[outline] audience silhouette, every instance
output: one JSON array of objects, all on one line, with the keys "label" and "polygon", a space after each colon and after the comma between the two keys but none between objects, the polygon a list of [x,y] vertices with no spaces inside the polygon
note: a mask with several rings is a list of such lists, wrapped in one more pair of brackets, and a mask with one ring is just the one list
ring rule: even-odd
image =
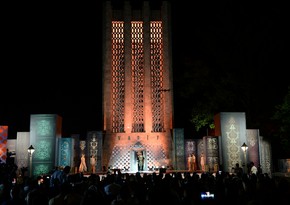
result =
[{"label": "audience silhouette", "polygon": [[[182,172],[178,171],[170,170],[170,172],[160,173],[153,172],[143,173],[138,172],[134,173],[92,173],[85,176],[79,173],[74,174],[70,174],[67,181],[57,188],[52,189],[49,179],[51,175],[32,178],[25,176],[14,184],[12,183],[15,175],[10,173],[1,175],[0,186],[0,205],[17,204],[25,205],[36,204],[52,205],[55,204],[78,205],[91,204],[114,205],[118,204],[129,205],[147,205],[168,204],[183,205],[224,204],[244,204],[248,205],[253,204],[287,204],[289,193],[290,195],[290,184],[288,178],[279,176],[271,177],[266,173],[249,174],[244,172],[238,174],[226,172],[219,172],[213,173],[205,172],[199,173],[186,171]],[[1,164],[1,173],[8,170],[5,166]]]}]

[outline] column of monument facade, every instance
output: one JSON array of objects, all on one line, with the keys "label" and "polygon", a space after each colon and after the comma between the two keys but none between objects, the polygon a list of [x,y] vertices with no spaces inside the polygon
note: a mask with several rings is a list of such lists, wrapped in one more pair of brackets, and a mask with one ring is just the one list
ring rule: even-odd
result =
[{"label": "column of monument facade", "polygon": [[132,104],[133,106],[132,99],[132,69],[131,65],[132,67],[131,61],[132,63],[131,46],[131,8],[130,4],[127,0],[125,3],[124,12],[124,30],[125,50],[125,106],[125,113],[124,124],[125,128],[124,128],[126,133],[131,133],[133,120],[132,119],[132,111],[133,109]]},{"label": "column of monument facade", "polygon": [[112,28],[112,11],[111,2],[109,1],[105,1],[104,10],[103,17],[104,15],[103,22],[103,54],[102,58],[103,64],[103,82],[107,82],[103,84],[103,115],[104,125],[103,127],[104,131],[108,132],[111,128],[111,109],[110,111],[111,105],[111,96],[107,94],[112,92],[111,91],[111,76],[112,54],[111,50],[112,44],[111,40]]},{"label": "column of monument facade", "polygon": [[144,96],[144,124],[145,132],[150,133],[152,130],[152,113],[151,86],[150,57],[150,21],[149,17],[150,15],[149,4],[146,0],[143,5],[143,12],[144,32],[144,63],[145,75]]},{"label": "column of monument facade", "polygon": [[171,36],[171,29],[170,24],[171,26],[169,11],[170,13],[170,6],[165,0],[162,4],[161,11],[161,16],[163,31],[163,51],[162,49],[163,55],[163,84],[164,114],[164,128],[166,132],[171,132],[173,127],[173,105],[172,107],[173,101],[173,89],[172,85],[173,79],[172,67]]},{"label": "column of monument facade", "polygon": [[106,1],[104,2],[103,25],[103,60],[102,58],[103,64],[103,94],[102,92],[103,100],[103,124],[104,122],[103,130],[105,133],[103,151],[103,158],[102,165],[108,167],[109,160],[112,148],[111,149],[112,142],[111,144],[111,140],[107,134],[111,132],[112,123],[111,122],[111,94],[110,96],[112,86],[111,79],[112,54],[111,49],[112,51],[112,44],[111,40],[112,34],[112,10],[111,3],[110,1]]}]

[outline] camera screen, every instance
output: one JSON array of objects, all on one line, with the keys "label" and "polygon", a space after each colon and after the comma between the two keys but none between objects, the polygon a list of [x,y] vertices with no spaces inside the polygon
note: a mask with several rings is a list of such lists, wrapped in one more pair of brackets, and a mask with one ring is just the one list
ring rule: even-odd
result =
[{"label": "camera screen", "polygon": [[201,199],[205,200],[206,199],[214,199],[214,193],[208,192],[201,192],[201,196],[200,194],[201,198]]}]

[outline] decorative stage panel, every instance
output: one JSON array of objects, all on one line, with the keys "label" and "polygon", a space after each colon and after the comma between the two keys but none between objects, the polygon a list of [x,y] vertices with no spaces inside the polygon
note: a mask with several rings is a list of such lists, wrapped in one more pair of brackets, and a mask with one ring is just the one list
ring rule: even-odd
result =
[{"label": "decorative stage panel", "polygon": [[273,174],[271,174],[273,170],[272,153],[272,148],[270,143],[261,136],[259,138],[259,143],[260,159],[260,163],[262,170],[263,173],[267,173],[271,176]]},{"label": "decorative stage panel", "polygon": [[191,139],[185,139],[184,142],[184,161],[183,159],[184,169],[182,170],[189,170],[188,159],[188,157],[192,154],[194,154],[196,158],[196,167],[197,165],[196,169],[199,169],[198,164],[198,156],[197,152],[198,154],[197,147],[197,140]]},{"label": "decorative stage panel", "polygon": [[7,152],[7,156],[6,163],[13,164],[15,164],[16,148],[16,139],[7,139],[7,146],[6,144]]},{"label": "decorative stage panel", "polygon": [[7,139],[7,152],[10,152],[15,153],[16,149],[16,139]]},{"label": "decorative stage panel", "polygon": [[96,163],[95,168],[96,166],[96,171],[102,171],[102,157],[103,135],[102,131],[92,131],[87,133],[87,144],[88,146],[87,151],[88,161],[87,159],[89,170],[92,170],[92,168],[89,161],[90,157],[94,157],[96,159]]},{"label": "decorative stage panel", "polygon": [[71,136],[72,140],[73,138],[72,144],[73,142],[72,148],[73,146],[73,152],[72,156],[73,156],[72,164],[71,166],[74,171],[74,173],[77,173],[78,172],[78,168],[80,164],[80,136],[79,134],[74,134],[72,135]]},{"label": "decorative stage panel", "polygon": [[45,173],[49,173],[57,165],[58,147],[56,138],[61,138],[61,130],[62,118],[57,115],[51,114],[37,114],[35,115],[31,115],[30,122],[30,144],[35,148],[35,152],[33,153],[32,160],[32,175],[37,176]]},{"label": "decorative stage panel", "polygon": [[6,145],[7,147],[8,130],[8,126],[0,126],[0,163],[6,163],[7,153],[7,149]]},{"label": "decorative stage panel", "polygon": [[259,130],[257,129],[247,129],[246,131],[247,135],[247,139],[246,143],[248,146],[248,154],[247,163],[254,162],[254,163],[257,168],[260,163],[259,150]]},{"label": "decorative stage panel", "polygon": [[73,154],[74,154],[73,149],[73,138],[59,138],[58,141],[58,148],[59,152],[58,157],[58,166],[64,167],[67,166],[72,166],[73,160],[74,159]]},{"label": "decorative stage panel", "polygon": [[185,160],[187,157],[188,156],[193,153],[195,155],[197,155],[197,147],[196,140],[192,139],[187,139],[183,140],[185,141],[184,150],[185,148],[185,157],[186,155]]},{"label": "decorative stage panel", "polygon": [[218,114],[215,118],[215,126],[221,126],[216,128],[221,131],[222,150],[221,150],[223,161],[223,170],[227,172],[231,172],[236,163],[243,164],[246,160],[243,152],[241,148],[242,144],[247,142],[246,139],[246,120],[245,113],[241,112],[242,113],[228,112],[223,112]]},{"label": "decorative stage panel", "polygon": [[17,132],[16,153],[16,166],[17,164],[18,168],[29,167],[29,162],[28,149],[30,145],[30,132]]},{"label": "decorative stage panel", "polygon": [[165,150],[162,145],[161,143],[152,143],[148,144],[138,141],[133,144],[133,145],[129,143],[119,143],[114,146],[112,150],[111,156],[109,162],[108,167],[115,169],[120,169],[122,170],[126,168],[133,172],[137,172],[138,170],[137,157],[137,152],[141,151],[143,154],[145,158],[144,163],[144,170],[148,170],[156,168],[165,167],[169,166],[169,162],[167,158]]},{"label": "decorative stage panel", "polygon": [[206,149],[205,145],[204,138],[202,139],[197,139],[196,142],[197,149],[196,158],[197,168],[198,170],[202,170],[202,166],[201,163],[202,155],[203,155],[205,163],[206,164],[207,164],[206,159],[207,159],[206,156]]},{"label": "decorative stage panel", "polygon": [[179,170],[184,170],[186,169],[185,164],[185,159],[187,155],[185,155],[185,149],[184,143],[185,145],[184,136],[184,129],[178,128],[180,129],[173,129],[173,145],[174,149],[173,154],[174,155],[173,157],[174,161],[173,159],[174,165],[173,163],[173,168]]},{"label": "decorative stage panel", "polygon": [[206,157],[206,163],[208,167],[208,171],[214,172],[218,171],[219,163],[220,165],[219,154],[219,137],[207,136],[205,136],[204,139],[205,147],[206,151],[205,155]]}]

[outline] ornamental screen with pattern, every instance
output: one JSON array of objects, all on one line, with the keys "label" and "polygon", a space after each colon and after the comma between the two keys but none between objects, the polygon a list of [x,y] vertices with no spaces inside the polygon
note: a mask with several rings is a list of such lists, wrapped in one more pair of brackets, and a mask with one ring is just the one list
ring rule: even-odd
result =
[{"label": "ornamental screen with pattern", "polygon": [[[124,22],[120,21],[113,21],[112,24],[112,132],[116,133],[120,132],[124,132],[125,90],[125,65]],[[133,21],[131,24],[131,61],[132,83],[133,120],[132,125],[132,132],[144,132],[144,80],[145,76],[144,61],[144,41],[143,22],[139,21]],[[152,113],[152,132],[160,132],[164,131],[163,100],[163,95],[162,91],[163,83],[163,56],[162,50],[163,46],[162,31],[162,23],[158,21],[150,22],[150,71],[151,91]]]},{"label": "ornamental screen with pattern", "polygon": [[124,22],[120,21],[113,21],[112,24],[112,132],[124,132],[124,110],[125,90],[125,65],[124,34]]},{"label": "ornamental screen with pattern", "polygon": [[155,132],[160,132],[164,131],[164,127],[163,104],[163,94],[162,90],[163,86],[163,55],[162,50],[163,46],[162,31],[162,23],[158,21],[155,21],[150,23],[150,66],[151,85],[152,115],[153,119],[152,120],[152,131]]},{"label": "ornamental screen with pattern", "polygon": [[141,22],[132,22],[131,25],[131,38],[132,60],[132,87],[133,109],[133,119],[132,132],[144,132],[144,99],[143,101],[144,94],[143,96],[144,90],[144,60],[143,31],[143,23]]}]

